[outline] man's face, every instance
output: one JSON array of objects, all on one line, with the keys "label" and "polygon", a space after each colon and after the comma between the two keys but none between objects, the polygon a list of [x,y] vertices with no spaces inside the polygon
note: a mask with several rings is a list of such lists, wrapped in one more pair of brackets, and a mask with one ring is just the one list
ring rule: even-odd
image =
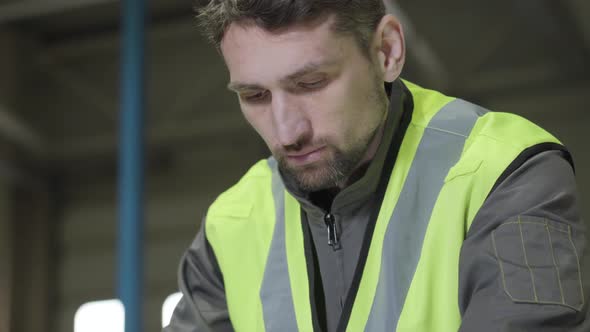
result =
[{"label": "man's face", "polygon": [[320,22],[292,27],[276,32],[269,32],[252,24],[231,24],[221,42],[221,49],[230,74],[230,88],[238,93],[240,105],[245,118],[265,141],[277,161],[283,175],[292,179],[302,191],[315,191],[344,185],[354,170],[373,156],[368,154],[369,146],[375,145],[375,138],[386,113],[387,101],[383,87],[383,80],[378,73],[378,68],[362,53],[353,37],[335,34],[331,29],[333,19],[329,18]]}]

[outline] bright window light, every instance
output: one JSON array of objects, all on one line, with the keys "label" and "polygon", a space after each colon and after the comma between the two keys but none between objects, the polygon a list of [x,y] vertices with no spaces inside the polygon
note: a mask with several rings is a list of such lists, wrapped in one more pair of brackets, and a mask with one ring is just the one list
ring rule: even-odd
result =
[{"label": "bright window light", "polygon": [[97,301],[86,303],[79,307],[74,318],[74,332],[102,332],[106,331],[115,332],[124,332],[124,307],[120,300],[116,299]]},{"label": "bright window light", "polygon": [[164,327],[168,325],[171,319],[173,312],[176,307],[182,296],[183,295],[180,292],[169,295],[164,302],[162,309],[162,327]]}]

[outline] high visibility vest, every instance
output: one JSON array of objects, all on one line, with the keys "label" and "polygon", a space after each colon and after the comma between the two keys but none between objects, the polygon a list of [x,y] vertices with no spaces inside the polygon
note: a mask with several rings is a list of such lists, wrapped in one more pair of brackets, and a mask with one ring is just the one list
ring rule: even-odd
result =
[{"label": "high visibility vest", "polygon": [[[458,300],[458,271],[460,248],[473,219],[503,172],[525,151],[539,147],[562,147],[557,139],[532,123],[515,115],[487,111],[479,106],[404,82],[413,98],[413,110],[400,146],[398,152],[374,228],[358,287],[345,329],[352,332],[363,331],[457,331],[461,322]],[[276,162],[273,158],[256,163],[236,185],[218,197],[207,212],[205,230],[222,273],[230,319],[236,331],[313,331],[310,295],[299,203],[285,189],[277,170]]]}]

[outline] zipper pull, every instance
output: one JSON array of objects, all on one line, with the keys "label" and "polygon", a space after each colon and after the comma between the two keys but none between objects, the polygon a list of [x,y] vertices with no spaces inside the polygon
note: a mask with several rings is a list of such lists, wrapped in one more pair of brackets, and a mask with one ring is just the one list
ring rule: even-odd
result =
[{"label": "zipper pull", "polygon": [[338,235],[334,217],[331,213],[327,213],[324,217],[324,221],[327,227],[328,235],[328,244],[332,247],[334,251],[340,249],[339,237]]}]

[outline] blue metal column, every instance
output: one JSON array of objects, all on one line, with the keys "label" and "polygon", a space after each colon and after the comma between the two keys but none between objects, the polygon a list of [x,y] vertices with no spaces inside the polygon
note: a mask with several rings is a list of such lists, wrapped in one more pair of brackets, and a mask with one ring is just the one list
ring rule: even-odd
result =
[{"label": "blue metal column", "polygon": [[122,0],[121,85],[121,94],[118,193],[119,197],[119,248],[118,288],[119,296],[125,308],[125,332],[143,332],[143,232],[143,133],[144,119],[143,115],[144,103],[144,51],[145,5],[144,0]]}]

